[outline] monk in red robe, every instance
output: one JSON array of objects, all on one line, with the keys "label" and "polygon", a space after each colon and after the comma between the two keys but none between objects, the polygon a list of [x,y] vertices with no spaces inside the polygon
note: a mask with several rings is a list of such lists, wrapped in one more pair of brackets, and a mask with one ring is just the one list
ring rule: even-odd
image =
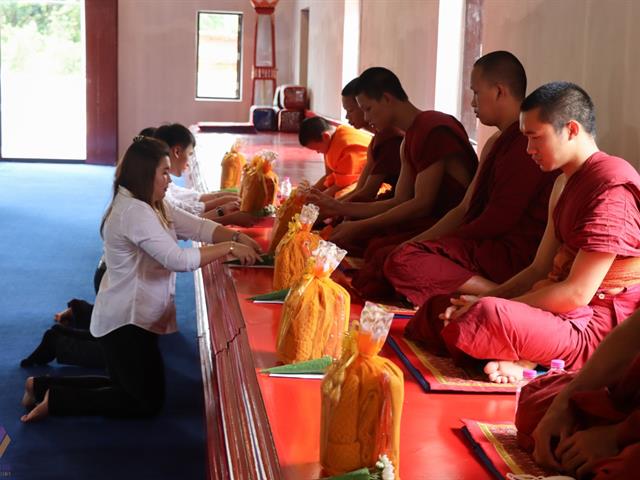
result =
[{"label": "monk in red robe", "polygon": [[516,420],[519,442],[525,449],[532,450],[536,461],[545,467],[567,472],[579,478],[588,477],[597,480],[625,480],[638,477],[640,469],[640,312],[636,312],[608,335],[578,373],[550,374],[538,378],[524,388],[521,395]]},{"label": "monk in red robe", "polygon": [[531,265],[481,298],[469,296],[454,299],[443,315],[446,324],[440,333],[447,348],[457,360],[477,359],[486,361],[485,370],[490,380],[500,383],[513,382],[521,378],[523,369],[538,365],[548,366],[553,358],[563,359],[569,368],[576,369],[583,365],[609,331],[640,307],[640,175],[624,160],[599,151],[595,141],[595,115],[592,101],[583,89],[572,83],[554,82],[538,88],[523,101],[521,108],[521,129],[528,139],[528,152],[543,171],[561,170],[551,195],[547,227],[535,258]]},{"label": "monk in red robe", "polygon": [[358,79],[356,98],[365,115],[365,119],[381,131],[390,127],[394,127],[406,132],[401,151],[401,169],[393,199],[373,202],[334,202],[315,199],[324,214],[341,215],[352,219],[337,226],[329,239],[346,249],[353,255],[360,252],[372,238],[380,238],[384,244],[395,246],[426,229],[461,201],[477,167],[477,158],[463,126],[452,116],[436,111],[420,111],[409,100],[397,77],[389,70],[379,67],[373,67],[362,73]]},{"label": "monk in red robe", "polygon": [[[558,173],[541,171],[527,152],[527,139],[519,130],[520,107],[526,91],[526,73],[520,61],[510,52],[498,51],[487,54],[476,61],[472,70],[470,86],[474,93],[472,106],[483,125],[498,127],[498,132],[491,137],[483,149],[479,168],[471,187],[462,202],[431,228],[395,250],[388,258],[384,267],[384,274],[396,291],[421,308],[407,326],[405,332],[408,337],[431,346],[443,323],[438,317],[449,304],[449,297],[456,292],[479,295],[486,292],[510,278],[532,262],[546,225],[549,196]],[[386,281],[370,281],[361,285],[361,290],[368,298],[390,294]]]},{"label": "monk in red robe", "polygon": [[354,187],[363,170],[367,160],[367,153],[371,138],[370,134],[345,125],[335,127],[331,126],[324,118],[316,116],[304,120],[300,126],[299,139],[301,145],[324,155],[325,167],[326,174],[317,181],[314,188],[322,191],[331,197],[350,187]]},{"label": "monk in red robe", "polygon": [[369,145],[367,155],[367,161],[358,181],[354,191],[340,198],[340,201],[365,202],[382,198],[378,193],[387,188],[393,189],[397,182],[400,171],[400,146],[404,137],[403,132],[393,127],[378,131],[371,125],[365,121],[364,114],[355,98],[357,78],[348,83],[341,92],[341,101],[346,113],[346,118],[350,125],[357,129],[365,129],[373,133],[374,137]]}]

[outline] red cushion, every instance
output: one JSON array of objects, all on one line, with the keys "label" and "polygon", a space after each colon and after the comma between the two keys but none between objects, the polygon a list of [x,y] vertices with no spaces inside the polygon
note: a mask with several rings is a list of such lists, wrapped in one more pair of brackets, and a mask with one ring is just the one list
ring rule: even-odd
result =
[{"label": "red cushion", "polygon": [[304,112],[299,110],[282,109],[278,113],[278,130],[284,132],[298,132],[302,121],[304,118]]}]

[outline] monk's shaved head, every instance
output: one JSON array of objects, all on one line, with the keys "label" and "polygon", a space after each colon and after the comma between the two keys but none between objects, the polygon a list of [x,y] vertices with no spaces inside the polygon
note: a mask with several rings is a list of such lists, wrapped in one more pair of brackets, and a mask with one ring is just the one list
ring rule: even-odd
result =
[{"label": "monk's shaved head", "polygon": [[299,141],[302,146],[306,146],[311,142],[318,142],[322,140],[322,134],[332,128],[327,121],[322,117],[316,116],[305,119],[301,124],[299,131]]},{"label": "monk's shaved head", "polygon": [[526,94],[527,81],[525,69],[519,60],[512,53],[505,51],[495,51],[480,57],[474,64],[474,68],[480,68],[483,78],[492,83],[500,83],[507,86],[513,97],[519,100],[523,99]]},{"label": "monk's shaved head", "polygon": [[356,78],[347,83],[343,88],[341,92],[342,97],[343,96],[350,97],[355,97],[357,93],[357,86],[359,80],[357,76]]},{"label": "monk's shaved head", "polygon": [[575,120],[582,125],[586,132],[595,137],[596,129],[595,107],[592,100],[585,90],[576,84],[568,82],[552,82],[539,87],[526,97],[521,106],[521,111],[526,112],[539,108],[538,118],[541,122],[552,124],[556,132],[560,132],[565,125],[571,120]]},{"label": "monk's shaved head", "polygon": [[401,101],[408,101],[408,97],[401,84],[397,76],[390,70],[383,67],[371,67],[363,72],[357,79],[356,90],[356,95],[364,94],[366,96],[377,101],[381,99],[385,93],[389,94]]}]

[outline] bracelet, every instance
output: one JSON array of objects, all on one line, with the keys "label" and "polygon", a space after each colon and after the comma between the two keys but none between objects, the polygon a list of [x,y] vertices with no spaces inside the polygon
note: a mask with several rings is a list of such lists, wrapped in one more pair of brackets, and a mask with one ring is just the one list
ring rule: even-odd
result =
[{"label": "bracelet", "polygon": [[231,239],[232,242],[238,242],[240,236],[240,232],[236,231],[235,231],[232,236]]},{"label": "bracelet", "polygon": [[235,242],[232,241],[230,247],[229,246],[229,250],[228,254],[233,254],[234,250]]}]

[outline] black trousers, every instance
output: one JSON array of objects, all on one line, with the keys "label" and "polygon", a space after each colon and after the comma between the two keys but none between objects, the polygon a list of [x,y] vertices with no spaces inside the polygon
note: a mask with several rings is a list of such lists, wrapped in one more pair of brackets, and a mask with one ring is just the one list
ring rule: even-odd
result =
[{"label": "black trousers", "polygon": [[150,417],[158,414],[163,407],[165,395],[165,385],[164,364],[158,345],[158,335],[133,325],[128,325],[119,328],[98,339],[104,353],[109,376],[52,377],[48,376],[36,377],[34,381],[34,391],[37,402],[43,401],[46,392],[49,391],[49,414],[58,416],[99,415],[113,417],[131,418]]}]

